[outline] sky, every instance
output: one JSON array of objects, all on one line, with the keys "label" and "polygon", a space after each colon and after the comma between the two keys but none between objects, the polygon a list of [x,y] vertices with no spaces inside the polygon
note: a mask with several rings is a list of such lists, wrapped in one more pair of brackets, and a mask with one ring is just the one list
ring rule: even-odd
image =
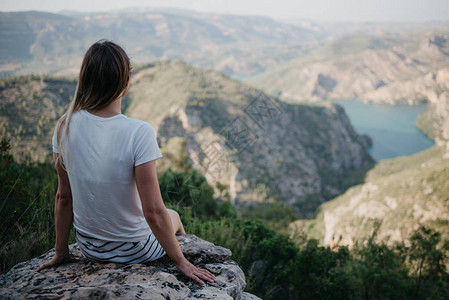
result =
[{"label": "sky", "polygon": [[295,0],[189,0],[166,0],[162,1],[148,0],[78,0],[74,1],[64,0],[17,0],[13,1],[3,0],[0,3],[0,11],[12,11],[35,10],[51,12],[58,12],[62,10],[72,10],[89,12],[113,10],[134,7],[169,7],[193,10],[203,12],[211,12],[223,14],[256,15],[267,16],[276,19],[300,19],[320,21],[372,21],[376,22],[395,21],[416,21],[449,20],[449,0]]}]

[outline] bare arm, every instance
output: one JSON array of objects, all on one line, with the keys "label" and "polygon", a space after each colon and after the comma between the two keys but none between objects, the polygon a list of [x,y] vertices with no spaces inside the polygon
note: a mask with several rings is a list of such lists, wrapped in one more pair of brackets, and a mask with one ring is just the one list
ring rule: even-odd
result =
[{"label": "bare arm", "polygon": [[53,258],[39,267],[36,271],[39,271],[47,267],[58,265],[63,262],[71,262],[68,245],[68,241],[71,227],[73,221],[72,198],[71,188],[67,173],[64,169],[61,163],[57,158],[58,154],[54,153],[55,165],[58,176],[58,188],[55,201],[55,225],[56,235],[55,254]]},{"label": "bare arm", "polygon": [[181,273],[188,277],[193,279],[201,284],[205,284],[201,279],[211,282],[215,281],[215,276],[205,269],[195,268],[183,255],[177,240],[175,234],[168,212],[163,202],[160,191],[156,171],[155,160],[154,160],[135,167],[135,177],[138,190],[142,203],[144,215],[151,229],[169,257],[174,261],[175,265]]}]

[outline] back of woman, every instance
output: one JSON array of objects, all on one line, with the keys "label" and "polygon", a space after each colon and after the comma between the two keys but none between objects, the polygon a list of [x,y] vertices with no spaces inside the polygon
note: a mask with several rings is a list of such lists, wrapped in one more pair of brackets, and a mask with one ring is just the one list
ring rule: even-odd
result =
[{"label": "back of woman", "polygon": [[195,267],[185,259],[175,237],[175,233],[185,233],[181,220],[175,211],[166,209],[161,197],[155,167],[155,160],[162,156],[157,144],[155,131],[148,123],[126,117],[121,112],[121,98],[128,92],[132,70],[129,58],[121,47],[109,41],[101,40],[90,47],[84,56],[74,99],[56,126],[53,138],[53,149],[58,178],[58,189],[55,205],[56,251],[53,259],[39,267],[38,271],[48,267],[71,261],[68,245],[68,239],[72,222],[77,241],[83,255],[88,259],[132,264],[149,262],[167,254],[181,273],[204,285],[202,279],[214,282],[214,277],[209,271]]},{"label": "back of woman", "polygon": [[[143,214],[141,202],[134,177],[134,167],[161,157],[153,128],[148,123],[128,118],[121,113],[111,117],[100,117],[90,113],[86,110],[81,110],[74,113],[71,120],[67,148],[65,163],[71,186],[73,202],[73,223],[75,231],[75,236],[82,252],[86,257],[101,261],[110,261],[124,263],[142,263],[154,260],[164,256],[165,252],[155,238]],[[53,153],[59,153],[56,130],[53,139]]]},{"label": "back of woman", "polygon": [[[69,150],[64,161],[69,178],[72,190],[74,220],[73,224],[77,232],[96,239],[108,241],[123,241],[136,242],[146,239],[151,232],[143,214],[141,203],[134,178],[134,166],[162,157],[157,144],[153,128],[148,124],[141,121],[130,119],[121,114],[106,118],[94,115],[85,110],[80,110],[73,114],[70,124],[70,133],[67,145]],[[56,132],[53,139],[53,152],[59,153],[56,137]]]}]

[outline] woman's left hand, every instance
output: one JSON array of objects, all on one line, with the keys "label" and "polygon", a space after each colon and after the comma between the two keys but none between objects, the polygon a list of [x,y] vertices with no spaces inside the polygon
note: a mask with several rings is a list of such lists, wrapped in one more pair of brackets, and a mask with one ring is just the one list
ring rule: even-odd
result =
[{"label": "woman's left hand", "polygon": [[186,259],[184,258],[181,262],[177,263],[175,263],[176,268],[183,274],[187,277],[193,279],[202,285],[206,284],[200,279],[206,280],[211,283],[216,282],[216,279],[214,275],[207,270],[205,269],[197,268]]},{"label": "woman's left hand", "polygon": [[34,271],[38,272],[42,270],[43,269],[50,267],[57,266],[64,263],[68,263],[77,261],[77,259],[72,258],[68,249],[67,250],[65,253],[61,254],[55,253],[55,254],[52,259],[48,261],[43,264],[38,268]]}]

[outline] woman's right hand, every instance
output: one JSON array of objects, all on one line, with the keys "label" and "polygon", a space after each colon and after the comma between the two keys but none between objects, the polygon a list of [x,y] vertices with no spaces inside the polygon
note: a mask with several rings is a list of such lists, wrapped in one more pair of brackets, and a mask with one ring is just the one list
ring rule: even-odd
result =
[{"label": "woman's right hand", "polygon": [[192,279],[196,281],[202,285],[204,285],[204,283],[201,279],[205,280],[212,283],[216,281],[215,276],[207,270],[199,268],[196,267],[192,264],[186,259],[185,258],[179,263],[175,263],[176,268],[184,275],[187,277]]},{"label": "woman's right hand", "polygon": [[59,253],[55,253],[52,259],[44,263],[34,271],[38,272],[43,269],[60,265],[60,264],[74,262],[78,261],[78,259],[76,259],[72,258],[68,249],[66,251],[61,254]]}]

